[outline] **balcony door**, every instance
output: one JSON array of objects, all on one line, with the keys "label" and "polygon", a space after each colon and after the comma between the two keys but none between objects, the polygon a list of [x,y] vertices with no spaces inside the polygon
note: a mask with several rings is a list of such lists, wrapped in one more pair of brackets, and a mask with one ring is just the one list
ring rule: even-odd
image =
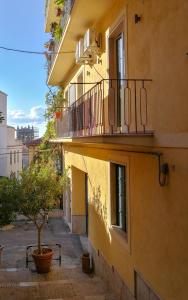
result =
[{"label": "balcony door", "polygon": [[116,66],[115,68],[116,70],[117,86],[117,126],[120,127],[124,124],[122,124],[123,110],[123,104],[124,100],[123,98],[123,94],[122,90],[124,90],[124,80],[121,80],[125,78],[125,69],[124,44],[124,36],[122,32],[118,35],[118,36],[115,41],[115,56],[116,54],[115,62]]},{"label": "balcony door", "polygon": [[117,130],[117,133],[123,131],[124,123],[124,94],[125,80],[124,80],[126,76],[125,71],[125,60],[126,56],[125,49],[125,39],[124,26],[124,22],[122,22],[111,32],[109,39],[109,97],[109,111],[110,109],[109,116],[110,119],[108,123],[113,124],[114,130]]}]

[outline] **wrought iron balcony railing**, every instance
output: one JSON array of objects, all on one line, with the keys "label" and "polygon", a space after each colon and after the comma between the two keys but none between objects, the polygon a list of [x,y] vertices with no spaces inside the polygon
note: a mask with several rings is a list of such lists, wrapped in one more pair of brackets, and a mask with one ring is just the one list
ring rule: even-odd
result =
[{"label": "wrought iron balcony railing", "polygon": [[150,92],[150,84],[151,80],[141,79],[104,79],[96,84],[82,96],[69,107],[61,109],[61,119],[57,120],[56,124],[57,134],[58,137],[83,137],[105,135],[148,135],[152,134],[151,126],[149,118],[150,106],[152,106],[148,102],[148,92]]}]

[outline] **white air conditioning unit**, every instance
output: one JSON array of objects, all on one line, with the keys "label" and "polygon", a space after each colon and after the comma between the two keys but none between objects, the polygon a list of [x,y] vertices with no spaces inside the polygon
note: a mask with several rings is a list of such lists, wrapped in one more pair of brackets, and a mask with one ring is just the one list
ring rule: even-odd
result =
[{"label": "white air conditioning unit", "polygon": [[84,38],[80,39],[76,45],[76,50],[75,55],[76,63],[79,64],[91,64],[95,61],[94,60],[92,53],[84,53],[84,39],[82,39]]},{"label": "white air conditioning unit", "polygon": [[88,53],[92,53],[96,55],[99,54],[101,45],[101,35],[96,33],[95,29],[91,28],[87,30],[84,36],[84,48],[83,50],[85,54]]},{"label": "white air conditioning unit", "polygon": [[84,49],[83,39],[80,39],[76,45],[76,54],[75,52],[76,63],[79,63],[83,61],[83,51],[84,53],[83,49]]}]

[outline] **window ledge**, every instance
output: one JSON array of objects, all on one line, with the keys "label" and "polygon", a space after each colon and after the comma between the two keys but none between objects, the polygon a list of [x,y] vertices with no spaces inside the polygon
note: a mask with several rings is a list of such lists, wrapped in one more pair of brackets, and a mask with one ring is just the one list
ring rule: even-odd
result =
[{"label": "window ledge", "polygon": [[122,247],[123,245],[130,254],[130,246],[128,240],[128,234],[121,229],[119,229],[121,228],[115,225],[111,225],[111,227],[109,228],[111,235],[113,235],[118,241],[118,242],[122,244]]}]

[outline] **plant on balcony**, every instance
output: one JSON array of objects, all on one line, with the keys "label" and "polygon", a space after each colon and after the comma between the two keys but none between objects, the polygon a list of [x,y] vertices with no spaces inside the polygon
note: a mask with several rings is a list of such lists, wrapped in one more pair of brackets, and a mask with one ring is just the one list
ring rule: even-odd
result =
[{"label": "plant on balcony", "polygon": [[52,35],[53,36],[55,29],[58,25],[58,23],[56,22],[52,22],[50,26],[50,31]]},{"label": "plant on balcony", "polygon": [[58,24],[55,28],[53,34],[53,35],[56,41],[60,41],[61,37],[62,37],[62,33],[63,31],[61,25]]},{"label": "plant on balcony", "polygon": [[53,118],[55,113],[57,112],[61,112],[62,108],[66,106],[67,101],[64,96],[64,89],[59,87],[55,92],[50,91],[46,94],[46,98],[45,102],[47,107],[45,114],[45,118],[48,119],[48,120]]},{"label": "plant on balcony", "polygon": [[53,51],[54,49],[55,43],[54,39],[50,39],[49,41],[44,44],[44,47],[48,49],[48,51]]},{"label": "plant on balcony", "polygon": [[62,15],[63,11],[60,7],[58,7],[55,9],[55,13],[56,17],[60,17]]},{"label": "plant on balcony", "polygon": [[65,0],[55,0],[55,4],[59,6],[59,5],[63,5]]}]

